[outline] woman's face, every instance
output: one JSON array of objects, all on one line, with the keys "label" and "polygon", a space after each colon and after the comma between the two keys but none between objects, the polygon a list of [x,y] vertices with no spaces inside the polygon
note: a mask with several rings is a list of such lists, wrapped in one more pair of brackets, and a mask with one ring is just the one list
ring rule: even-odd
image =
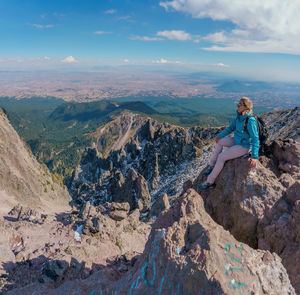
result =
[{"label": "woman's face", "polygon": [[244,104],[242,100],[240,100],[237,106],[238,106],[238,113],[240,113],[240,114],[244,112],[247,108]]}]

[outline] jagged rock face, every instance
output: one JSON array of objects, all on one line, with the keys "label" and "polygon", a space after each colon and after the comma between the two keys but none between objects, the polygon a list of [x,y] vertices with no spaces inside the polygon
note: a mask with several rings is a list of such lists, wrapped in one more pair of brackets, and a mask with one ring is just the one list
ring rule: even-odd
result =
[{"label": "jagged rock face", "polygon": [[9,209],[18,203],[33,208],[38,208],[45,211],[49,210],[56,211],[59,206],[65,209],[68,205],[70,198],[69,194],[63,185],[51,175],[45,165],[39,164],[32,154],[30,150],[20,138],[9,122],[7,116],[0,109],[0,198],[1,204],[0,213],[7,213]]},{"label": "jagged rock face", "polygon": [[[89,200],[98,204],[99,202],[112,201],[113,196],[119,192],[127,176],[128,171],[131,167],[144,178],[148,185],[149,193],[154,200],[165,192],[172,197],[180,194],[183,184],[187,179],[196,177],[202,169],[204,163],[208,161],[212,149],[211,141],[223,128],[183,128],[159,123],[151,119],[124,112],[113,121],[96,131],[93,136],[97,139],[94,144],[95,149],[88,149],[83,155],[81,163],[76,169],[69,186],[73,197],[79,204]],[[263,116],[270,132],[269,143],[277,138],[284,139],[288,137],[295,139],[299,138],[299,124],[300,107],[291,110],[276,112],[271,112]]]},{"label": "jagged rock face", "polygon": [[151,210],[150,209],[151,198],[150,196],[147,183],[144,177],[131,168],[128,172],[126,179],[122,186],[117,190],[115,189],[112,193],[112,200],[115,202],[128,202],[131,210],[138,209],[143,212]]},{"label": "jagged rock face", "polygon": [[271,112],[264,115],[263,114],[263,118],[267,125],[269,132],[270,137],[269,138],[269,143],[276,139],[281,139],[281,140],[289,138],[293,139],[299,142],[300,140],[300,119],[299,121],[300,113],[300,106],[290,110],[278,111]]},{"label": "jagged rock face", "polygon": [[188,295],[197,294],[244,294],[276,294],[280,295],[291,294],[296,294],[289,281],[288,276],[278,256],[267,251],[254,250],[248,246],[237,241],[228,232],[214,222],[205,211],[202,197],[193,190],[189,190],[176,201],[171,209],[160,216],[154,224],[143,254],[139,258],[132,269],[124,273],[118,278],[112,278],[113,272],[103,270],[83,281],[71,282],[45,294],[60,294],[64,292],[75,295],[106,294],[184,294]]},{"label": "jagged rock face", "polygon": [[[282,259],[283,264],[287,270],[291,281],[298,295],[300,292],[300,264],[294,262],[300,259],[299,213],[300,191],[300,143],[291,140],[276,141],[272,144],[270,158],[260,157],[260,163],[256,169],[250,170],[247,159],[241,158],[227,162],[216,181],[216,188],[203,193],[207,210],[216,221],[227,229],[239,240],[252,246],[252,247],[276,252]],[[193,185],[196,189],[198,184],[205,179],[201,173]]]},{"label": "jagged rock face", "polygon": [[[139,196],[132,197],[139,191],[142,197],[142,210],[149,210],[149,193],[154,199],[164,192],[172,196],[180,193],[184,181],[201,170],[201,162],[205,160],[210,151],[211,140],[220,132],[220,128],[191,128],[187,129],[159,123],[151,119],[128,113],[124,113],[114,121],[108,124],[95,134],[99,136],[96,145],[98,149],[88,149],[83,156],[80,165],[76,169],[69,187],[73,197],[79,203],[89,200],[96,204],[107,201],[124,201],[129,202],[132,208],[141,208],[138,202]],[[119,128],[119,137],[115,139],[115,144],[112,145],[110,153],[102,155],[103,149],[100,144],[111,130],[115,131],[117,124],[122,124]],[[138,179],[132,182],[132,178]],[[130,190],[134,190],[133,195]]]}]

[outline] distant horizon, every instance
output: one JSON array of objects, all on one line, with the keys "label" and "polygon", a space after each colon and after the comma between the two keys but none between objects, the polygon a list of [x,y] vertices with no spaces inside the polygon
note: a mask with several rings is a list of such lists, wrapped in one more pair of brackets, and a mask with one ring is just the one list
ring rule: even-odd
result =
[{"label": "distant horizon", "polygon": [[185,76],[194,75],[203,75],[203,77],[208,77],[214,80],[226,80],[246,82],[255,82],[278,83],[297,85],[300,85],[300,77],[295,77],[295,79],[279,78],[281,77],[274,78],[274,77],[259,75],[250,75],[231,72],[207,70],[203,70],[199,69],[191,70],[186,69],[181,71],[180,70],[176,71],[174,69],[160,68],[151,67],[143,66],[138,67],[112,66],[95,66],[95,68],[64,68],[56,69],[58,68],[40,69],[4,69],[0,68],[0,73],[12,73],[21,74],[32,73],[30,74],[39,73],[62,73],[73,74],[80,73],[84,74],[93,73],[112,74],[118,72],[116,73],[133,74],[154,74],[152,75],[158,74],[181,75]]}]

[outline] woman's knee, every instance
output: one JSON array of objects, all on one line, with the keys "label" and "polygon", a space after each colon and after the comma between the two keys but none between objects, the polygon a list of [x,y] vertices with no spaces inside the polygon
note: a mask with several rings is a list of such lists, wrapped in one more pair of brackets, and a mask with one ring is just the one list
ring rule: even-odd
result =
[{"label": "woman's knee", "polygon": [[217,162],[222,163],[224,163],[226,161],[226,157],[225,157],[224,153],[220,153],[217,158]]},{"label": "woman's knee", "polygon": [[230,147],[234,145],[234,141],[233,137],[225,137],[221,139],[217,142],[223,147]]}]

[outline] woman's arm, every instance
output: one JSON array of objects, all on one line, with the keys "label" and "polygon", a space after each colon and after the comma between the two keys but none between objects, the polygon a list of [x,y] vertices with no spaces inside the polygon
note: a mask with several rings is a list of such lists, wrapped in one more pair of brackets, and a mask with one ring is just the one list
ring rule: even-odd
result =
[{"label": "woman's arm", "polygon": [[250,117],[248,121],[247,128],[250,138],[251,159],[256,159],[258,158],[259,146],[260,145],[259,136],[258,124],[256,118],[254,117]]},{"label": "woman's arm", "polygon": [[217,136],[220,138],[222,138],[228,135],[233,132],[236,128],[236,119],[234,119],[230,125],[229,127],[228,127],[224,130]]}]

